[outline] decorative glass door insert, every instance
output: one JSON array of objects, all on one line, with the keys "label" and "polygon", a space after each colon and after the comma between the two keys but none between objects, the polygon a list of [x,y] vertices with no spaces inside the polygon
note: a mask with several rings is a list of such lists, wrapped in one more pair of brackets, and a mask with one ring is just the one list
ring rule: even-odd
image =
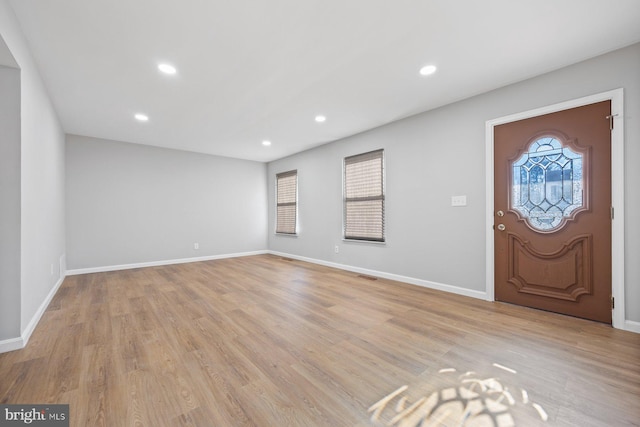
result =
[{"label": "decorative glass door insert", "polygon": [[532,230],[545,233],[556,231],[562,227],[568,219],[572,219],[585,205],[583,169],[585,163],[584,154],[575,151],[560,142],[559,138],[552,136],[545,136],[535,140],[523,154],[512,163],[511,206]]}]

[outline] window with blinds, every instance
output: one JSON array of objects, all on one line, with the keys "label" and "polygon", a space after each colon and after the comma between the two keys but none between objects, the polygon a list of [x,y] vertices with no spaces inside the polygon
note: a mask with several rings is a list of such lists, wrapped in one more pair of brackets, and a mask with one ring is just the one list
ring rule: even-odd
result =
[{"label": "window with blinds", "polygon": [[378,150],[344,158],[344,239],[384,242],[384,150]]},{"label": "window with blinds", "polygon": [[296,234],[297,218],[297,170],[276,174],[276,197],[277,201],[276,214],[276,233],[289,234]]}]

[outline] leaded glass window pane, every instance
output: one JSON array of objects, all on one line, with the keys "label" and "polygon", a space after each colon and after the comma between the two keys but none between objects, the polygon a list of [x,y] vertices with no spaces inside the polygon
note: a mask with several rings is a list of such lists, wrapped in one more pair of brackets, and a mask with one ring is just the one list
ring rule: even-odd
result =
[{"label": "leaded glass window pane", "polygon": [[583,207],[583,155],[572,150],[553,137],[543,137],[533,142],[526,153],[512,163],[512,172],[513,182],[511,192],[511,208],[517,211],[528,223],[533,229],[541,231],[551,231],[561,226],[565,218],[569,217],[577,209]]}]

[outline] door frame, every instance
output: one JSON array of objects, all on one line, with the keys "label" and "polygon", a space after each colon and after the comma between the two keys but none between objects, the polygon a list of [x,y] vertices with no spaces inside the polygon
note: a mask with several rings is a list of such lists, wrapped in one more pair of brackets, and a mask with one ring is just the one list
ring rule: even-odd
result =
[{"label": "door frame", "polygon": [[495,301],[495,292],[494,215],[494,127],[503,124],[595,103],[610,100],[611,104],[611,113],[614,117],[614,127],[611,133],[611,144],[612,148],[611,165],[612,205],[614,209],[614,217],[612,221],[612,294],[615,300],[615,307],[612,312],[612,327],[625,330],[624,255],[624,124],[623,88],[617,89],[563,102],[486,121],[485,153],[486,171],[486,298],[490,301]]}]

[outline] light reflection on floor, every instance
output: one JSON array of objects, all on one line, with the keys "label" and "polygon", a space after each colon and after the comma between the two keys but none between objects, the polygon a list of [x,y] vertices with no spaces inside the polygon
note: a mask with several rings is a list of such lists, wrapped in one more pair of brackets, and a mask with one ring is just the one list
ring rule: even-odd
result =
[{"label": "light reflection on floor", "polygon": [[411,389],[405,385],[388,394],[370,407],[371,419],[375,424],[397,427],[439,426],[492,427],[509,427],[519,425],[529,425],[531,415],[518,424],[518,415],[524,407],[535,414],[540,423],[546,422],[548,417],[542,406],[530,400],[529,393],[521,387],[509,386],[517,371],[494,362],[491,375],[483,375],[472,371],[460,372],[454,368],[442,368],[438,372],[437,384],[449,384],[445,387],[440,386],[412,402],[409,397]]}]

